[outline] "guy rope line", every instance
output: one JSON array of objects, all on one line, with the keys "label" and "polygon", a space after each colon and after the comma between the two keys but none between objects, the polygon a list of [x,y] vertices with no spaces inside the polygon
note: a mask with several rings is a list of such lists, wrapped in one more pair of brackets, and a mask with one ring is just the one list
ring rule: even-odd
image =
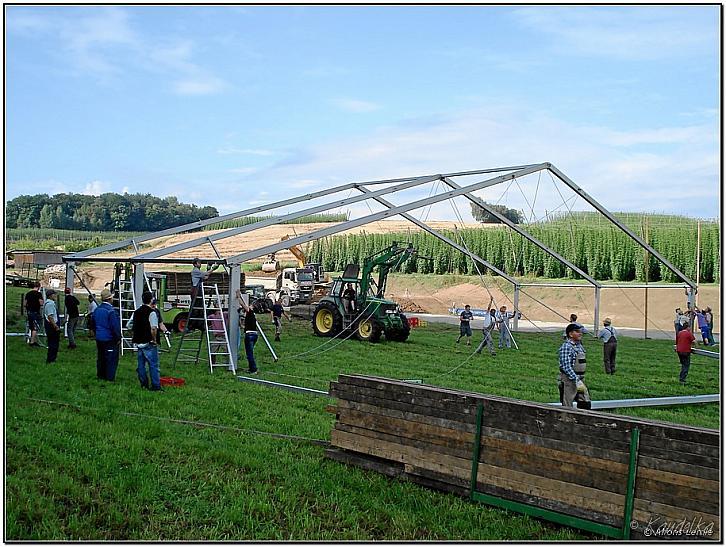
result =
[{"label": "guy rope line", "polygon": [[[294,360],[306,355],[313,353],[334,341],[346,331],[343,328],[339,333],[312,349],[290,356],[288,359]],[[344,338],[338,341],[338,343],[331,347],[321,351],[318,353],[322,353],[337,346],[344,341],[350,338],[355,333],[355,329],[351,329],[351,333]],[[351,324],[355,323],[366,311],[373,303],[369,302],[359,315],[354,318]],[[366,320],[372,316],[374,312],[371,312],[366,318]]]},{"label": "guy rope line", "polygon": [[[292,435],[268,432],[210,423],[196,421],[176,419],[131,412],[117,412],[115,413],[123,416],[150,419],[191,426],[233,431],[241,433],[265,436],[276,439],[309,442],[323,446],[329,446],[329,442],[325,440]],[[79,411],[96,412],[102,410],[89,407],[82,407],[68,403],[56,401],[31,398],[27,400],[63,407],[72,408]]]},{"label": "guy rope line", "polygon": [[[467,246],[462,235],[457,230],[456,232],[463,246],[477,271],[480,281],[485,287],[496,307],[496,302],[494,302],[494,297],[487,287],[482,274],[476,262],[473,257],[473,255]],[[506,329],[509,337],[514,345],[515,349],[519,349],[515,339],[510,329],[507,324],[507,320],[505,319],[501,322],[502,328]],[[459,211],[453,199],[450,199],[452,206],[457,217],[463,225],[463,220]],[[518,312],[518,310],[514,310],[514,314]]]},{"label": "guy rope line", "polygon": [[538,174],[537,185],[535,191],[531,209],[532,214],[530,218],[530,223],[535,216],[534,208],[538,196],[538,192],[540,184],[541,179],[542,171],[539,171]]},{"label": "guy rope line", "polygon": [[[464,240],[462,235],[456,230],[457,235],[478,273],[480,280],[490,296],[494,305],[496,306],[493,295],[489,289],[478,266]],[[515,313],[519,313],[523,317],[537,329],[543,332],[545,331],[526,316],[519,311],[514,309],[514,304],[505,292],[497,284],[497,287],[504,296],[506,300],[512,304],[513,310]],[[454,203],[453,208],[456,215],[463,225],[463,221],[460,212]],[[510,330],[508,331],[516,348],[519,349]]]}]

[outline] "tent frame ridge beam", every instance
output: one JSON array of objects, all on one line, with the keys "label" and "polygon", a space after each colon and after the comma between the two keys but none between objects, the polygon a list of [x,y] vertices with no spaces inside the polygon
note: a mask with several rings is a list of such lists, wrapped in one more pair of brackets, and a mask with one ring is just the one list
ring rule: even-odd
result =
[{"label": "tent frame ridge beam", "polygon": [[275,244],[270,245],[227,258],[228,264],[242,263],[289,247],[294,245],[306,243],[313,240],[340,232],[416,209],[473,191],[495,185],[507,180],[522,176],[545,169],[548,164],[537,164],[521,170],[469,185],[458,190],[453,190],[415,201],[374,214],[338,224],[332,227],[322,229]]},{"label": "tent frame ridge beam", "polygon": [[[250,224],[199,238],[135,256],[134,260],[145,260],[149,258],[155,258],[198,246],[205,243],[238,235],[305,216],[365,200],[380,195],[403,190],[440,179],[439,174],[433,176],[411,180],[398,185],[389,187],[373,192],[374,196],[359,195],[309,208],[288,214],[269,218]],[[355,188],[360,187],[356,183]]]},{"label": "tent frame ridge beam", "polygon": [[[482,258],[468,251],[463,247],[446,236],[435,230],[413,216],[407,213],[401,213],[401,216],[418,226],[425,231],[459,251],[477,261],[485,267],[496,273],[514,285],[518,282],[512,277],[497,268]],[[395,206],[383,198],[375,197],[376,201],[390,209]],[[370,193],[372,191],[362,186],[361,186],[357,189],[362,192]]]},{"label": "tent frame ridge beam", "polygon": [[[328,189],[282,200],[268,204],[231,213],[155,232],[151,232],[120,241],[89,249],[63,257],[63,262],[91,256],[104,252],[122,249],[131,245],[134,240],[138,243],[166,236],[201,228],[216,223],[234,219],[297,203],[309,200],[354,188],[361,184],[370,185],[409,181],[416,179],[427,178],[427,176],[379,180],[363,182],[351,182]],[[514,166],[445,174],[447,176],[462,176],[520,169],[520,167]],[[443,175],[436,175],[437,179]]]},{"label": "tent frame ridge beam", "polygon": [[585,191],[577,185],[556,167],[552,164],[548,164],[548,170],[556,176],[576,193],[585,200],[641,246],[692,288],[696,288],[696,284],[678,269],[657,251],[636,234],[626,225],[621,222],[604,207]]},{"label": "tent frame ridge beam", "polygon": [[[526,239],[557,260],[577,273],[596,287],[600,286],[600,283],[568,260],[557,253],[546,245],[492,208],[488,206],[485,202],[477,197],[467,193],[465,196],[468,200],[485,210],[506,225]],[[451,187],[457,189],[462,187],[452,181],[447,177],[443,178],[444,183]]]},{"label": "tent frame ridge beam", "polygon": [[121,249],[132,245],[133,240],[137,243],[192,230],[228,220],[231,220],[296,203],[355,188],[358,183],[348,183],[333,188],[307,194],[236,212],[190,223],[156,232],[152,232],[117,242],[104,245],[73,254],[67,257],[69,260],[88,257],[99,253]]}]

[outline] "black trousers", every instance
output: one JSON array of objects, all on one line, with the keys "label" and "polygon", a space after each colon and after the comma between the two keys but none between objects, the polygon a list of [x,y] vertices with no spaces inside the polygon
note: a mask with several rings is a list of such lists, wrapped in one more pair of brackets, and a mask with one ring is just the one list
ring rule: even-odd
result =
[{"label": "black trousers", "polygon": [[47,338],[47,356],[46,363],[52,363],[56,361],[57,356],[60,343],[60,331],[55,329],[49,321],[45,321],[45,330]]}]

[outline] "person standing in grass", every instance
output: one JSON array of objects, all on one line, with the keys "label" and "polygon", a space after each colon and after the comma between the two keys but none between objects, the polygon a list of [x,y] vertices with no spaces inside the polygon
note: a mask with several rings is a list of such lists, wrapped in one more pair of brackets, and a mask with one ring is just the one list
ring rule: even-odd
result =
[{"label": "person standing in grass", "polygon": [[80,304],[79,300],[71,293],[71,288],[67,287],[65,289],[65,299],[64,301],[67,318],[66,327],[69,346],[68,349],[76,349],[75,336],[75,331],[80,318],[79,306]]},{"label": "person standing in grass", "polygon": [[93,313],[92,318],[97,348],[97,378],[109,381],[114,381],[119,359],[119,343],[121,339],[121,325],[118,312],[111,304],[114,295],[106,288],[100,293],[102,302]]},{"label": "person standing in grass", "polygon": [[41,307],[43,303],[42,293],[40,291],[40,282],[36,281],[33,284],[32,289],[25,294],[24,300],[30,334],[29,344],[33,347],[38,347],[38,333],[41,322]]},{"label": "person standing in grass", "polygon": [[485,345],[488,348],[490,355],[494,356],[496,355],[492,338],[492,333],[494,329],[496,320],[494,315],[490,312],[486,312],[483,317],[483,328],[482,326],[483,339],[475,351],[475,353],[480,354]]},{"label": "person standing in grass", "polygon": [[245,311],[244,316],[240,316],[240,327],[244,334],[244,344],[246,356],[248,363],[248,373],[256,375],[258,371],[254,355],[254,347],[258,339],[257,322],[255,312],[244,300],[239,289],[237,291],[237,297],[241,307]]},{"label": "person standing in grass", "polygon": [[471,319],[474,318],[468,303],[463,310],[460,315],[460,333],[456,341],[457,345],[459,343],[462,337],[466,336],[467,340],[466,345],[469,346],[471,345],[471,338],[472,334],[471,325]]},{"label": "person standing in grass", "polygon": [[693,343],[695,342],[695,338],[690,329],[690,324],[687,323],[685,328],[678,333],[676,340],[676,350],[681,366],[679,380],[682,385],[685,385],[690,366],[690,362]]},{"label": "person standing in grass", "polygon": [[603,328],[598,335],[598,339],[603,340],[603,355],[604,367],[606,374],[614,374],[616,366],[615,362],[617,347],[617,332],[611,325],[611,318],[605,318],[603,322]]},{"label": "person standing in grass", "polygon": [[510,320],[513,316],[513,313],[507,311],[506,306],[501,306],[496,315],[496,322],[500,332],[498,346],[500,349],[506,346],[506,348],[511,348],[512,338],[510,328]]},{"label": "person standing in grass", "polygon": [[695,317],[698,322],[698,327],[701,332],[703,344],[707,346],[710,345],[710,338],[709,325],[705,315],[699,308],[694,308]]},{"label": "person standing in grass", "polygon": [[704,310],[704,316],[706,320],[708,327],[709,339],[710,345],[715,345],[715,340],[713,336],[713,315],[712,311],[710,307],[706,307]]},{"label": "person standing in grass", "polygon": [[60,343],[60,328],[58,318],[57,306],[55,301],[56,297],[56,291],[51,289],[46,292],[46,299],[43,305],[43,313],[45,330],[47,338],[47,356],[46,363],[50,364],[56,361]]},{"label": "person standing in grass", "polygon": [[282,329],[282,325],[281,320],[284,315],[287,318],[289,322],[292,322],[292,318],[285,312],[280,300],[278,299],[272,307],[270,311],[271,315],[272,321],[275,327],[275,341],[280,341],[280,337]]},{"label": "person standing in grass", "polygon": [[590,400],[589,394],[582,378],[585,374],[586,364],[585,350],[581,343],[582,333],[580,326],[574,322],[566,326],[565,333],[567,338],[560,347],[558,353],[560,373],[558,383],[558,387],[560,394],[560,399],[563,406],[571,408],[578,394],[582,394],[584,401],[582,406],[587,407]]},{"label": "person standing in grass", "polygon": [[[147,291],[142,294],[142,305],[135,310],[129,324],[133,331],[132,341],[137,349],[137,374],[142,388],[148,389],[152,391],[163,391],[160,384],[159,355],[158,356],[157,334],[159,326],[158,317],[151,305],[153,294]],[[149,367],[150,384],[146,372],[146,363]]]},{"label": "person standing in grass", "polygon": [[[578,326],[579,329],[582,334],[588,334],[589,331],[582,324],[577,321],[578,317],[578,316],[574,313],[570,315],[570,324],[574,324]],[[567,334],[563,332],[563,338],[567,339]]]}]

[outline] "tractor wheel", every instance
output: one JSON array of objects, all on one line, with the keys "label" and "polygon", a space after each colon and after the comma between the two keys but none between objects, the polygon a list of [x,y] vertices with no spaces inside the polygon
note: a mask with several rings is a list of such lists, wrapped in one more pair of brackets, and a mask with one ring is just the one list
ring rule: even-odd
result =
[{"label": "tractor wheel", "polygon": [[357,324],[356,333],[358,339],[374,343],[380,340],[382,333],[382,329],[378,322],[371,318],[361,321]]},{"label": "tractor wheel", "polygon": [[317,336],[332,337],[336,335],[341,331],[343,321],[341,313],[333,303],[328,301],[323,301],[318,304],[313,314],[312,325],[314,332]]},{"label": "tractor wheel", "polygon": [[174,317],[173,324],[173,330],[178,333],[183,331],[187,325],[188,316],[187,312],[181,312]]},{"label": "tractor wheel", "polygon": [[410,332],[410,326],[407,319],[405,315],[399,314],[402,322],[402,328],[388,329],[385,333],[387,341],[396,341],[401,342],[406,341],[409,336]]},{"label": "tractor wheel", "polygon": [[281,301],[281,305],[286,308],[290,306],[291,303],[291,299],[289,294],[286,293],[281,296],[280,301]]}]

